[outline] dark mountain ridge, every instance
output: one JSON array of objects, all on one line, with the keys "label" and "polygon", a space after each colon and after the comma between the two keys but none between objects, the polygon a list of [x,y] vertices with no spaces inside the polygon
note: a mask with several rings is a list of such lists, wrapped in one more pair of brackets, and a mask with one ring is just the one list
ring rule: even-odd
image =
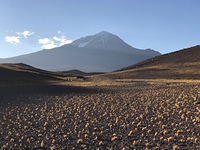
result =
[{"label": "dark mountain ridge", "polygon": [[45,84],[49,82],[47,81],[57,81],[62,80],[59,78],[63,76],[62,75],[58,73],[54,72],[51,72],[35,68],[25,64],[21,63],[17,64],[0,64],[0,83],[1,83],[0,87],[5,86],[16,85],[14,86],[21,85],[36,85],[40,84],[44,85]]},{"label": "dark mountain ridge", "polygon": [[170,53],[152,58],[127,67],[112,73],[105,75],[114,78],[119,78],[140,79],[200,79],[200,46],[195,46],[193,47],[184,49]]},{"label": "dark mountain ridge", "polygon": [[129,66],[125,68],[121,69],[121,71],[123,70],[127,70],[137,68],[145,67],[149,66],[153,66],[165,64],[183,64],[191,62],[200,62],[200,47],[198,44],[197,46],[191,47],[169,53],[149,59],[143,61],[133,65]]}]

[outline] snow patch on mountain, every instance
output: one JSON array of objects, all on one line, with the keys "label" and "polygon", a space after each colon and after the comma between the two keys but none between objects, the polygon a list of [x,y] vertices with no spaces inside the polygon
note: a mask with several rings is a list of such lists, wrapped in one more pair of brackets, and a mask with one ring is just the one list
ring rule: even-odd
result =
[{"label": "snow patch on mountain", "polygon": [[109,39],[110,33],[105,31],[103,31],[99,33],[92,36],[87,36],[85,37],[74,41],[72,44],[73,45],[80,47],[87,47],[85,46],[89,44],[90,43],[94,43],[92,42],[105,44]]},{"label": "snow patch on mountain", "polygon": [[[109,39],[109,37],[110,33],[105,31],[103,31],[97,34],[96,35],[95,37],[94,35],[94,39],[97,39],[97,42],[106,43]],[[98,39],[99,38],[101,39]]]},{"label": "snow patch on mountain", "polygon": [[77,46],[80,47],[84,47],[94,39],[94,36],[93,38],[86,42],[81,43]]},{"label": "snow patch on mountain", "polygon": [[80,47],[84,47],[89,43],[87,42],[85,43],[81,43],[77,46]]},{"label": "snow patch on mountain", "polygon": [[109,38],[108,35],[105,35],[101,37],[99,41],[98,39],[97,42],[104,43],[106,43],[107,42]]}]

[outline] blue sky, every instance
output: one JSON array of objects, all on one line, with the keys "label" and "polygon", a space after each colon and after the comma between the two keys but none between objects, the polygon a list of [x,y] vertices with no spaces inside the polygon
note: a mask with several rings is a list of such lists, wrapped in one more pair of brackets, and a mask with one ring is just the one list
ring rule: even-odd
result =
[{"label": "blue sky", "polygon": [[197,45],[200,45],[200,10],[199,8],[200,4],[199,0],[134,0],[83,0],[58,0],[60,1],[52,0],[1,0],[0,3],[0,58],[10,57],[29,53],[41,50],[45,48],[50,48],[60,46],[71,42],[74,40],[87,35],[92,35],[104,30],[117,35],[130,45],[136,48],[144,49],[149,48],[156,50],[164,54],[181,49]]}]

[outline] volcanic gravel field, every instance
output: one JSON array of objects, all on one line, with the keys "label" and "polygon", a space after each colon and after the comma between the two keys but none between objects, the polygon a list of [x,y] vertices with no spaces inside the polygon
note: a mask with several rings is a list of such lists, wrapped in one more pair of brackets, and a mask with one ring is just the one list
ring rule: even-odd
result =
[{"label": "volcanic gravel field", "polygon": [[[25,94],[15,93],[14,97],[8,95],[9,89],[6,95],[1,96],[0,117],[0,145],[1,149],[12,149],[16,150],[27,149],[32,149],[41,147],[52,150],[76,149],[123,150],[135,149],[142,150],[156,149],[163,150],[167,149],[178,150],[200,150],[200,106],[198,97],[200,90],[200,84],[196,83],[139,83],[134,83],[111,86],[93,87],[87,88],[59,87],[51,87],[48,91],[45,87],[41,90],[46,92],[38,92],[28,93],[26,87]],[[10,95],[16,90],[12,89]]]}]

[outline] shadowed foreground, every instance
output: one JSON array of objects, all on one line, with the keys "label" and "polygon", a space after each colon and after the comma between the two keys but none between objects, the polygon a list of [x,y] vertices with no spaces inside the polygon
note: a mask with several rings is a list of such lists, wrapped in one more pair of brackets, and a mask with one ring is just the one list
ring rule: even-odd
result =
[{"label": "shadowed foreground", "polygon": [[28,92],[26,96],[18,97],[20,103],[15,103],[15,105],[7,104],[7,106],[1,108],[0,115],[1,120],[0,141],[0,147],[3,149],[18,149],[40,147],[44,147],[48,149],[109,149],[170,149],[176,150],[181,149],[200,149],[200,106],[198,103],[198,93],[200,85],[196,83],[157,83],[153,84],[147,83],[136,83],[113,86],[100,87],[102,89],[92,88],[90,90],[76,89],[71,92],[64,91],[60,94],[60,89],[54,91],[50,91],[46,93],[38,93],[35,97]]},{"label": "shadowed foreground", "polygon": [[37,97],[45,96],[49,96],[50,97],[55,95],[60,96],[71,93],[71,94],[80,93],[97,93],[99,90],[96,88],[91,88],[74,86],[64,85],[66,86],[56,85],[40,85],[36,86],[14,86],[0,87],[0,102],[1,106],[5,104],[6,106],[9,102],[10,104],[19,103],[26,103],[36,99],[37,102]]}]

